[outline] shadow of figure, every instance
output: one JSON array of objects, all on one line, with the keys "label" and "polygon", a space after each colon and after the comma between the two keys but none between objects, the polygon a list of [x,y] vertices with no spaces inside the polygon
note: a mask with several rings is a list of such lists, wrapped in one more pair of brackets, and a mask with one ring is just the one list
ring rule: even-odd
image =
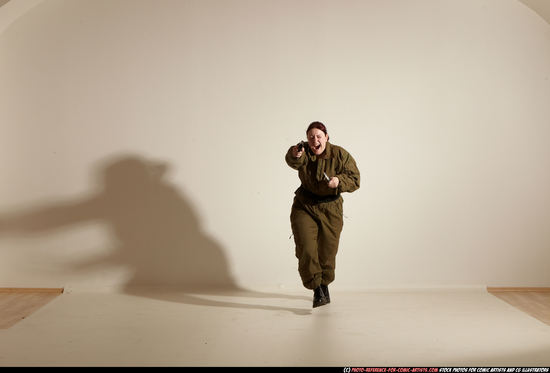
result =
[{"label": "shadow of figure", "polygon": [[96,221],[107,223],[116,239],[115,247],[110,254],[100,258],[78,264],[67,270],[76,271],[88,271],[105,266],[119,265],[131,270],[132,274],[122,290],[127,294],[198,305],[290,311],[299,314],[310,314],[310,309],[290,308],[206,299],[200,295],[265,298],[310,299],[304,297],[246,290],[238,285],[231,274],[227,260],[220,246],[202,231],[197,217],[192,208],[177,189],[164,178],[169,167],[165,164],[155,163],[134,155],[112,160],[99,169],[99,192],[83,200],[63,202],[8,216],[0,217],[0,233],[34,233],[53,230],[83,222]]}]

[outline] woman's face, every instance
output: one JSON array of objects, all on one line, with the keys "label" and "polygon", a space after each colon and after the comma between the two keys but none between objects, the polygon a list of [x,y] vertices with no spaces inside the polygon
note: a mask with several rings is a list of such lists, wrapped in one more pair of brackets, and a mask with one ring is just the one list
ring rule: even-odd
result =
[{"label": "woman's face", "polygon": [[316,128],[312,128],[307,134],[309,146],[313,153],[317,155],[321,155],[325,150],[327,141],[328,141],[328,136],[321,130]]}]

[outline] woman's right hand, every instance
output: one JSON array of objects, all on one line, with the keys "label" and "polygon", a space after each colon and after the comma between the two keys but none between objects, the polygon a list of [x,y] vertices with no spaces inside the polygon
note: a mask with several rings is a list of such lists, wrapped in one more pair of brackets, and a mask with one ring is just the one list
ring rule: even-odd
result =
[{"label": "woman's right hand", "polygon": [[302,147],[302,150],[298,150],[298,146],[297,145],[292,148],[292,155],[296,158],[300,158],[302,155],[304,151]]}]

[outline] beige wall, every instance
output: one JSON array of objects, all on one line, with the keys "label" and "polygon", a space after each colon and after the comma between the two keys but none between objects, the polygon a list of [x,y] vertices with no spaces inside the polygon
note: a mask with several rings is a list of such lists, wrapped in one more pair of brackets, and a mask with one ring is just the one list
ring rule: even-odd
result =
[{"label": "beige wall", "polygon": [[0,170],[0,286],[63,286],[74,289],[122,287],[133,284],[227,281],[254,288],[300,288],[289,221],[289,209],[298,178],[282,159],[288,147],[304,137],[305,127],[313,120],[325,121],[333,142],[350,150],[362,173],[362,188],[345,197],[345,222],[334,287],[351,288],[470,286],[550,286],[550,41],[550,25],[517,0],[314,1],[174,0],[43,0],[0,33]]}]

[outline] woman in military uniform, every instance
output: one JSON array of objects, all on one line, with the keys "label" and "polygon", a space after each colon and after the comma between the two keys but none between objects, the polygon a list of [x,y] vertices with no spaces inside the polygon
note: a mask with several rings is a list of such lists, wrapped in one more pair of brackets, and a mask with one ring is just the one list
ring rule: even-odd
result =
[{"label": "woman in military uniform", "polygon": [[313,122],[308,126],[306,133],[308,141],[291,147],[286,153],[285,160],[290,167],[297,170],[301,185],[296,191],[290,217],[296,247],[295,252],[298,262],[298,270],[304,287],[314,291],[313,308],[330,303],[328,285],[335,279],[335,260],[338,249],[340,234],[343,227],[343,201],[341,193],[354,191],[360,187],[360,173],[352,156],[342,147],[331,144],[325,125],[320,122]]}]

